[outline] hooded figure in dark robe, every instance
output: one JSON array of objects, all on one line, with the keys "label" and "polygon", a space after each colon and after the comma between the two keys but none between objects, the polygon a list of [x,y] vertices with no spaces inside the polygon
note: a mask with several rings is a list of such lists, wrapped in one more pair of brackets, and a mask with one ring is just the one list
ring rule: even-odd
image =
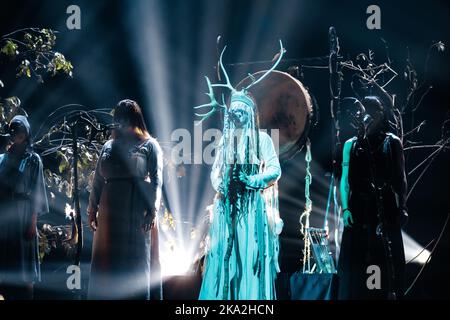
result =
[{"label": "hooded figure in dark robe", "polygon": [[406,198],[407,184],[402,143],[399,137],[389,132],[389,125],[385,108],[378,97],[368,96],[361,102],[365,109],[363,128],[358,136],[350,139],[345,144],[343,150],[341,188],[341,195],[344,225],[338,268],[339,280],[338,299],[401,299],[404,294],[404,282],[405,260],[401,229],[407,218]]},{"label": "hooded figure in dark robe", "polygon": [[31,150],[31,129],[26,117],[19,114],[13,118],[9,125],[10,142],[7,151],[0,155],[0,294],[7,299],[32,299],[33,282],[40,280],[40,270],[38,254],[37,217],[49,211],[43,173],[43,166],[39,155]]}]

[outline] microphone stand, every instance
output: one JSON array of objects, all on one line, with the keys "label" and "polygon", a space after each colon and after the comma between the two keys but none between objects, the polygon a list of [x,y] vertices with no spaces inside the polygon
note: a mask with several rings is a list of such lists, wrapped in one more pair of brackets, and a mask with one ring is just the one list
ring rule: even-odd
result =
[{"label": "microphone stand", "polygon": [[[40,128],[35,138],[37,142],[33,145],[42,149],[41,155],[47,155],[58,152],[62,148],[72,147],[72,157],[71,161],[73,182],[69,181],[72,186],[72,197],[73,209],[71,225],[72,233],[70,241],[72,246],[76,244],[76,248],[73,257],[73,264],[80,267],[84,243],[84,234],[81,210],[80,205],[80,193],[79,178],[80,174],[78,164],[81,155],[80,144],[94,146],[95,152],[98,152],[97,145],[103,141],[97,141],[96,134],[101,133],[106,133],[112,129],[112,125],[104,124],[110,122],[100,118],[102,116],[112,117],[106,109],[92,109],[79,105],[65,105],[50,114]],[[54,134],[63,135],[62,139],[51,140],[50,136]],[[74,290],[73,295],[80,300],[82,291]],[[47,133],[43,133],[44,123],[51,127]],[[73,107],[82,107],[87,110],[80,109],[73,110]],[[89,136],[85,137],[88,132]],[[40,139],[36,138],[42,136]]]},{"label": "microphone stand", "polygon": [[83,247],[83,227],[82,222],[80,205],[79,198],[78,175],[78,126],[80,122],[81,116],[80,114],[76,120],[70,127],[72,138],[73,157],[72,161],[73,169],[73,179],[74,183],[73,192],[73,202],[75,213],[75,221],[77,236],[77,249],[74,261],[75,265],[80,266],[81,255]]},{"label": "microphone stand", "polygon": [[80,125],[87,125],[91,127],[91,134],[89,138],[89,143],[91,143],[93,139],[94,133],[104,132],[109,129],[110,126],[100,125],[99,129],[88,119],[80,113],[76,115],[75,120],[69,125],[70,131],[72,138],[73,160],[72,158],[73,174],[73,202],[75,214],[75,222],[77,238],[77,249],[76,254],[74,260],[74,264],[78,266],[80,265],[81,256],[83,248],[84,237],[83,232],[83,228],[80,205],[79,194],[79,188],[78,177],[79,179],[78,166],[79,151],[78,144],[79,133],[78,131]]},{"label": "microphone stand", "polygon": [[[338,153],[341,149],[340,132],[340,125],[337,117],[340,113],[341,83],[342,80],[339,69],[340,65],[339,60],[339,39],[337,35],[336,30],[333,26],[331,26],[328,33],[329,49],[330,49],[328,62],[329,72],[330,104],[330,109],[331,119],[333,123],[332,130],[332,174],[331,178],[334,184],[329,186],[331,187],[338,182],[336,178],[340,163],[338,163]],[[335,234],[336,236],[339,232],[339,222],[335,223]],[[335,243],[336,245],[339,237],[335,236]]]},{"label": "microphone stand", "polygon": [[333,147],[332,145],[333,163],[333,173],[336,174],[336,170],[338,165],[336,158],[336,152],[341,149],[339,147],[341,146],[340,135],[340,127],[339,122],[337,117],[340,112],[341,81],[341,77],[339,73],[338,53],[339,51],[339,40],[337,36],[335,28],[332,25],[329,29],[329,46],[330,50],[329,59],[329,78],[330,94],[331,98],[330,103],[330,108],[331,118],[334,124],[332,134],[332,139]]}]

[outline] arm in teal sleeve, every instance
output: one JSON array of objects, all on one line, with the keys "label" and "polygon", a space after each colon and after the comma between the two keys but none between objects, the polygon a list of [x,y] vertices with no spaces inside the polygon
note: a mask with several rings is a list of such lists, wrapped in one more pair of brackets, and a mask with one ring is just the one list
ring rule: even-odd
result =
[{"label": "arm in teal sleeve", "polygon": [[349,178],[348,177],[349,173],[350,159],[350,153],[355,139],[351,139],[346,141],[344,145],[343,151],[342,170],[342,174],[340,184],[341,203],[343,211],[344,224],[346,227],[350,226],[350,222],[353,223],[353,218],[351,213],[348,209],[348,205],[350,192]]},{"label": "arm in teal sleeve", "polygon": [[261,132],[260,135],[260,140],[262,160],[264,161],[264,169],[261,173],[247,177],[246,185],[252,189],[264,189],[269,187],[275,183],[279,179],[281,175],[281,168],[278,157],[275,150],[273,142],[269,135],[267,133]]},{"label": "arm in teal sleeve", "polygon": [[348,208],[348,202],[350,189],[348,177],[350,160],[350,152],[353,144],[353,140],[349,140],[345,142],[343,150],[342,173],[340,184],[341,201],[342,207],[343,209]]}]

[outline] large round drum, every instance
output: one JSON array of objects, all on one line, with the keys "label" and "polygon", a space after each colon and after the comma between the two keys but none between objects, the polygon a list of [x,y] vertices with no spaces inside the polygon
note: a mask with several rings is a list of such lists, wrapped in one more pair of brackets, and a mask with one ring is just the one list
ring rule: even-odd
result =
[{"label": "large round drum", "polygon": [[[268,130],[267,131],[275,141],[276,137],[271,130],[278,129],[278,138],[279,156],[282,161],[290,158],[296,153],[301,150],[306,140],[310,124],[310,120],[312,112],[312,104],[310,96],[300,81],[286,73],[278,71],[273,71],[263,80],[249,89],[250,92],[256,100],[259,113],[260,128]],[[251,77],[249,76],[241,81],[237,86],[238,91],[252,82]],[[267,71],[259,71],[252,75],[256,80]],[[277,145],[276,141],[273,142]]]}]

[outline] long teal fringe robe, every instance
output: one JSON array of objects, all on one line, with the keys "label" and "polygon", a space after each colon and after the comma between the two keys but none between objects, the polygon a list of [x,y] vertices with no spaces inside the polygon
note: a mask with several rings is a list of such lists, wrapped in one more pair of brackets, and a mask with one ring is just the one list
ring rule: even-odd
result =
[{"label": "long teal fringe robe", "polygon": [[[199,299],[212,300],[265,300],[276,299],[275,282],[277,274],[280,270],[278,262],[279,248],[278,236],[284,224],[279,216],[277,181],[281,175],[281,170],[278,158],[271,138],[265,132],[259,132],[260,160],[257,174],[250,176],[250,186],[255,190],[246,190],[238,199],[236,219],[230,224],[231,206],[229,197],[224,196],[223,188],[226,183],[220,163],[220,157],[216,156],[211,176],[213,186],[218,192],[214,200],[213,215],[209,233],[210,244],[206,253],[205,270]],[[228,264],[226,254],[229,243],[232,246]],[[233,231],[229,229],[232,224]]]}]

